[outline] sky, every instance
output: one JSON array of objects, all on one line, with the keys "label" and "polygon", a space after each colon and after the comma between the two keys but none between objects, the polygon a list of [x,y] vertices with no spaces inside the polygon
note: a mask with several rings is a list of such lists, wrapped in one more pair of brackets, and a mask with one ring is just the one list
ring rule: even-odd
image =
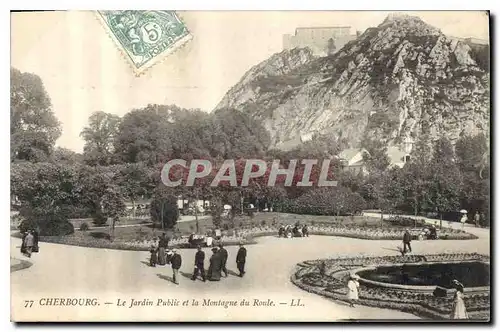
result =
[{"label": "sky", "polygon": [[[136,76],[119,49],[107,34],[94,12],[86,11],[57,12],[11,13],[11,65],[23,72],[31,72],[40,76],[51,99],[54,111],[62,126],[62,134],[56,144],[77,152],[82,152],[84,143],[79,135],[93,111],[102,111],[122,116],[133,109],[143,107],[149,104],[174,104],[186,108],[198,108],[209,112],[215,107],[229,89],[253,66],[282,50],[283,34],[293,34],[297,27],[351,26],[354,33],[380,24],[390,12],[294,11],[233,11],[177,12],[193,35],[192,40],[176,52],[167,56],[140,76]],[[428,12],[408,12],[408,14],[418,16],[449,36],[488,39],[488,18],[485,12]]]}]

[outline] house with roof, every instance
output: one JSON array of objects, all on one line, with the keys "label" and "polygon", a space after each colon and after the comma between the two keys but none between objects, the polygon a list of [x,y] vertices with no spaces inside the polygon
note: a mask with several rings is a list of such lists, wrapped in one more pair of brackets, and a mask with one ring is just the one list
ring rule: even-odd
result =
[{"label": "house with roof", "polygon": [[404,150],[399,148],[398,146],[389,146],[387,150],[387,154],[389,158],[390,166],[391,167],[398,167],[402,168],[410,159],[410,154]]},{"label": "house with roof", "polygon": [[363,148],[350,148],[342,151],[336,156],[340,161],[343,169],[353,173],[357,174],[361,173],[365,175],[369,173],[368,172],[365,161],[364,162],[363,156],[365,153],[369,154],[367,150]]}]

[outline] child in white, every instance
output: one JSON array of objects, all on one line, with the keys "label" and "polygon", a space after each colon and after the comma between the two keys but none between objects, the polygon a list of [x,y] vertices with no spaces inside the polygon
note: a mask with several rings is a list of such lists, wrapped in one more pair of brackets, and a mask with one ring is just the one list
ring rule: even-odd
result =
[{"label": "child in white", "polygon": [[354,307],[354,301],[358,300],[359,299],[359,295],[358,294],[360,285],[358,281],[358,276],[354,275],[351,275],[348,282],[347,286],[348,290],[347,297],[351,307]]}]

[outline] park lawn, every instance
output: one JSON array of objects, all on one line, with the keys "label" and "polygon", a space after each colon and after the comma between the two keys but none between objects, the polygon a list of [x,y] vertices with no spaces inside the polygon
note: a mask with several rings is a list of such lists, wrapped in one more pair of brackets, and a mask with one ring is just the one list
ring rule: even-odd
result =
[{"label": "park lawn", "polygon": [[[164,232],[174,239],[186,238],[196,230],[196,219],[178,222],[174,231],[163,230],[151,223],[125,227],[116,227],[114,233],[114,241],[110,239],[111,230],[109,226],[102,228],[96,228],[83,231],[76,227],[73,234],[65,236],[44,236],[39,239],[43,242],[51,242],[88,247],[130,250],[147,250],[154,240]],[[300,215],[270,212],[256,213],[253,217],[245,216],[237,216],[234,221],[234,225],[237,230],[251,236],[260,234],[256,236],[271,235],[276,232],[278,224],[288,224],[292,225],[297,223],[326,228],[334,227],[354,230],[353,237],[363,236],[363,229],[396,231],[407,227],[392,224],[388,221],[383,221],[379,218],[360,216],[326,216]],[[198,222],[200,235],[214,228],[212,218],[199,218]],[[231,225],[229,218],[222,218],[222,229],[231,228],[224,225]],[[349,236],[343,233],[332,236]],[[325,235],[330,235],[327,229]],[[233,232],[229,231],[230,238]]]},{"label": "park lawn", "polygon": [[[293,225],[297,223],[304,224],[313,224],[321,225],[321,224],[376,228],[381,227],[399,227],[390,225],[390,223],[386,221],[381,222],[378,218],[359,216],[330,216],[300,215],[284,213],[270,212],[260,212],[251,217],[245,215],[235,217],[234,224],[236,228],[256,227],[277,224]],[[115,240],[126,241],[134,241],[149,240],[159,235],[163,232],[158,226],[153,227],[150,219],[139,219],[123,218],[115,226],[144,224],[139,226],[121,227],[115,227]],[[82,233],[86,234],[95,238],[105,238],[104,234],[108,234],[112,231],[108,221],[104,228],[92,229],[94,226],[91,219],[73,219],[71,221],[75,228],[75,234],[82,232],[78,229],[84,221],[91,226],[91,229]],[[187,236],[193,232],[196,232],[196,219],[178,222],[176,226],[176,232],[178,236]],[[206,234],[206,232],[213,229],[212,217],[205,217],[198,220],[199,229],[198,234]],[[229,218],[223,218],[222,225],[227,224],[228,226],[232,223]]]},{"label": "park lawn", "polygon": [[[100,225],[95,224],[92,218],[85,218],[81,219],[70,219],[70,223],[74,226],[75,230],[79,229],[82,224],[86,223],[90,228],[101,227],[110,227],[111,223],[111,220],[108,220],[106,224]],[[115,224],[118,225],[125,225],[146,224],[151,223],[151,219],[149,218],[133,218],[121,217],[119,223]]]}]

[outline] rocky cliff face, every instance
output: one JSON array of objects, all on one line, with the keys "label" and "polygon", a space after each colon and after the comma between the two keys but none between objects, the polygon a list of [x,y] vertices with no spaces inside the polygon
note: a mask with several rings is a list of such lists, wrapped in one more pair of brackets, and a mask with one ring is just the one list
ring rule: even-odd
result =
[{"label": "rocky cliff face", "polygon": [[309,49],[295,49],[277,54],[249,70],[240,81],[224,97],[216,109],[231,107],[262,120],[271,135],[274,146],[316,133],[331,134],[341,139],[345,139],[350,146],[357,146],[365,134],[394,144],[407,137],[415,139],[422,134],[429,134],[433,139],[443,135],[454,141],[462,134],[489,133],[489,80],[488,66],[467,43],[446,36],[417,17],[396,15],[387,17],[378,27],[368,29],[357,39],[347,44],[333,56],[314,58]]}]

